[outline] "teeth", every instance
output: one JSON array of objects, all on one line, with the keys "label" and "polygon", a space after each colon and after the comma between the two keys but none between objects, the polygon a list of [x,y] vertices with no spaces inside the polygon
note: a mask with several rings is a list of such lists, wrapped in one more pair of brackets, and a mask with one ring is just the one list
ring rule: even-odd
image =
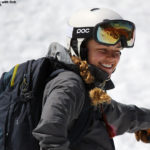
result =
[{"label": "teeth", "polygon": [[109,64],[103,64],[101,65],[107,68],[111,68],[113,66]]}]

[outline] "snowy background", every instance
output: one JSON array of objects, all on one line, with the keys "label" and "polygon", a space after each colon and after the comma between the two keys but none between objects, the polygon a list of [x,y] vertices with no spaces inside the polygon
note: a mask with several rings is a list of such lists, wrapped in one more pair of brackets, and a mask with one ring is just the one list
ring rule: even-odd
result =
[{"label": "snowy background", "polygon": [[[131,49],[125,49],[122,53],[121,60],[117,70],[113,75],[112,78],[117,88],[109,93],[114,99],[127,104],[135,104],[139,106],[150,108],[150,81],[149,77],[150,73],[150,47],[149,49],[150,41],[150,27],[149,29],[150,23],[150,1],[148,0],[79,0],[33,0],[16,0],[17,4],[2,4],[0,7],[0,76],[4,71],[8,71],[13,66],[18,63],[24,62],[26,60],[35,58],[35,59],[46,55],[48,47],[51,42],[56,41],[64,45],[66,41],[65,35],[67,26],[66,21],[70,15],[78,9],[88,7],[106,7],[111,8],[115,10],[121,14],[124,18],[133,21],[136,25],[136,40],[135,47]],[[134,134],[130,134],[126,134],[115,138],[116,150],[150,150],[150,144],[144,144],[135,140]]]}]

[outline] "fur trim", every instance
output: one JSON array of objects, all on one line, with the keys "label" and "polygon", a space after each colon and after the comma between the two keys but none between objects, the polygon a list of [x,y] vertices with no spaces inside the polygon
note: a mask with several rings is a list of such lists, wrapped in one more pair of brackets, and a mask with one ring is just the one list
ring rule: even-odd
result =
[{"label": "fur trim", "polygon": [[104,102],[109,103],[111,102],[111,98],[106,92],[101,89],[96,87],[97,88],[93,88],[95,89],[90,90],[89,94],[91,99],[92,105],[97,106],[99,104],[106,103]]},{"label": "fur trim", "polygon": [[[89,70],[87,61],[83,61],[79,58],[75,56],[72,56],[71,58],[74,63],[78,66],[79,66],[80,74],[83,79],[84,80],[86,84],[90,84],[94,83],[94,78]],[[99,104],[106,103],[104,102],[110,103],[111,99],[111,97],[107,95],[107,93],[103,90],[97,87],[95,87],[95,88],[89,91],[89,97],[90,95],[92,105],[97,106]]]}]

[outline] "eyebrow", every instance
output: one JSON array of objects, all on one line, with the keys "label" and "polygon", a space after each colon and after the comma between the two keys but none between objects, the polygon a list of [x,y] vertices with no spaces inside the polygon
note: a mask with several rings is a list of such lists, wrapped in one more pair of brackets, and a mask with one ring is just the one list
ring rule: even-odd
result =
[{"label": "eyebrow", "polygon": [[[119,48],[123,49],[124,48],[120,45],[119,45],[115,48]],[[107,49],[107,47],[102,47],[99,49]],[[109,47],[109,46],[108,45],[108,47]]]}]

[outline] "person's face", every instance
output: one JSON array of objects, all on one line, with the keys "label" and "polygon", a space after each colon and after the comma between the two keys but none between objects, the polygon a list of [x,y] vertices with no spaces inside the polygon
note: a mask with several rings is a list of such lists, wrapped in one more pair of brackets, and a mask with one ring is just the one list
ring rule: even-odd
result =
[{"label": "person's face", "polygon": [[120,59],[121,52],[119,51],[122,49],[121,44],[120,42],[113,46],[108,46],[97,43],[95,40],[90,40],[87,45],[88,51],[88,63],[91,64],[92,64],[96,66],[102,70],[108,73],[110,77],[111,73],[112,74],[116,67]]}]

